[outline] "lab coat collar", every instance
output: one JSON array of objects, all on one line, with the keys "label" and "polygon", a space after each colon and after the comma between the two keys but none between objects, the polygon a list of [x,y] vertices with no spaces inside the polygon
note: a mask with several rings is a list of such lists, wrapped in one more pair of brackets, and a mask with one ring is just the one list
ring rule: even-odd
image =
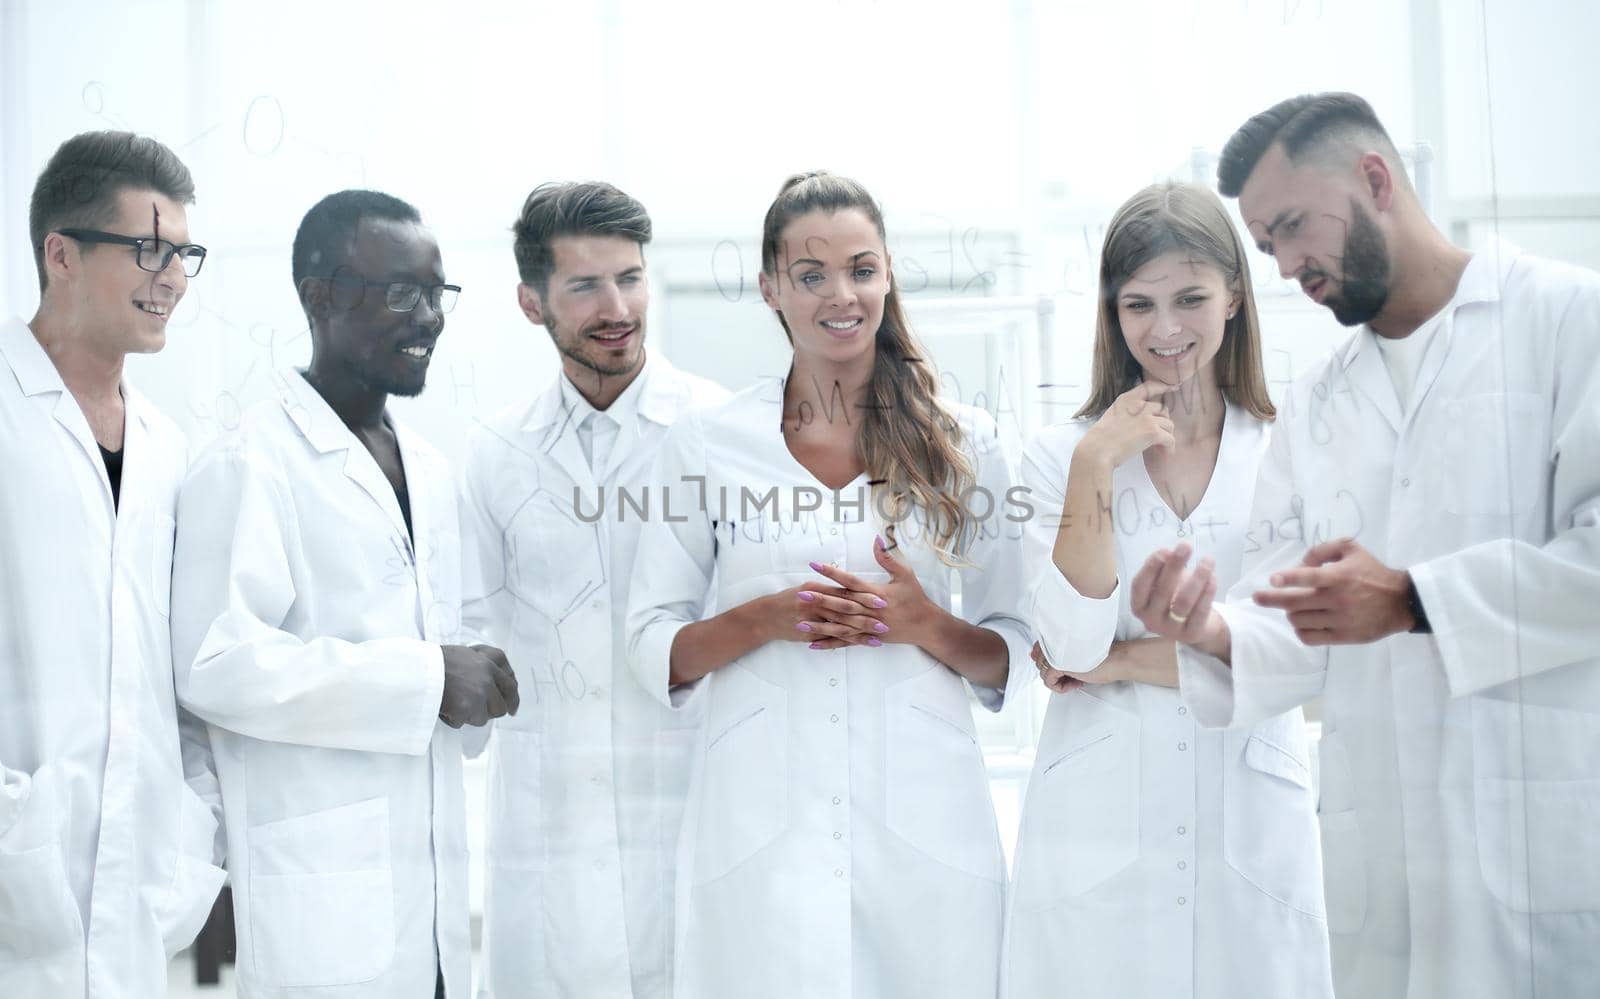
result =
[{"label": "lab coat collar", "polygon": [[1454,335],[1454,318],[1457,311],[1470,305],[1498,302],[1504,278],[1518,250],[1503,241],[1494,240],[1472,256],[1463,272],[1454,295],[1437,314],[1427,321],[1440,326],[1428,347],[1411,394],[1410,407],[1403,410],[1375,339],[1378,335],[1366,324],[1342,348],[1341,365],[1349,382],[1358,387],[1397,434],[1404,431],[1410,414],[1416,412],[1442,369]]},{"label": "lab coat collar", "polygon": [[[291,370],[284,374],[280,401],[290,419],[312,447],[322,454],[346,451],[344,471],[382,508],[402,538],[410,538],[394,490],[370,453],[299,370]],[[427,457],[414,435],[389,412],[387,418],[396,438],[401,455],[412,511],[412,522],[419,534],[425,521],[426,478],[432,471],[424,467]]]},{"label": "lab coat collar", "polygon": [[[665,358],[654,352],[647,352],[645,363],[635,383],[629,386],[628,392],[638,391],[637,414],[660,425],[670,425],[682,407],[675,368]],[[565,398],[563,383],[566,379],[564,373],[558,373],[557,377],[545,391],[534,401],[522,426],[523,431],[542,432],[553,426],[574,429],[585,413],[575,412]]]},{"label": "lab coat collar", "polygon": [[49,392],[67,392],[60,374],[26,323],[19,317],[13,317],[0,331],[0,354],[4,355],[25,396],[33,396]]},{"label": "lab coat collar", "polygon": [[[1491,238],[1473,254],[1460,279],[1455,293],[1442,309],[1438,317],[1448,325],[1450,314],[1467,305],[1500,302],[1502,287],[1515,259],[1522,251],[1503,239]],[[1359,331],[1348,340],[1341,353],[1341,366],[1349,368],[1377,335],[1369,326],[1363,325]]]},{"label": "lab coat collar", "polygon": [[[112,504],[109,480],[105,473],[97,442],[77,401],[65,384],[58,370],[25,321],[15,316],[0,328],[0,349],[17,380],[22,393],[30,398],[55,392],[57,396],[51,414],[79,444],[101,474],[108,511]],[[126,454],[131,440],[142,439],[150,430],[151,403],[129,383],[125,373],[119,385],[125,403],[124,452]]]},{"label": "lab coat collar", "polygon": [[[0,328],[0,354],[4,354],[17,379],[23,394],[30,397],[51,392],[59,393],[76,404],[58,370],[25,321],[15,316]],[[150,402],[131,385],[124,373],[120,386],[129,416],[136,418],[142,427],[148,427]]]}]

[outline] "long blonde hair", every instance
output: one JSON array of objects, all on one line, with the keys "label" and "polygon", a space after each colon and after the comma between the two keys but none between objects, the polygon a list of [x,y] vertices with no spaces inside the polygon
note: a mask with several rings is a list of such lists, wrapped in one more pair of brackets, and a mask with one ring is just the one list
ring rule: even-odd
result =
[{"label": "long blonde hair", "polygon": [[[896,518],[910,505],[925,515],[933,548],[945,564],[959,564],[959,551],[973,534],[973,515],[958,501],[976,481],[973,466],[962,448],[963,432],[940,400],[938,375],[906,319],[895,283],[891,282],[875,339],[875,362],[863,405],[865,411],[856,433],[856,446],[875,488],[883,484],[892,488]],[[812,212],[863,211],[883,241],[886,235],[881,209],[861,183],[822,171],[812,171],[787,178],[766,213],[763,229],[762,270],[776,280],[782,233],[793,220]],[[781,311],[777,315],[792,346],[794,337]]]},{"label": "long blonde hair", "polygon": [[1149,261],[1171,250],[1185,251],[1218,268],[1241,303],[1225,327],[1223,341],[1214,362],[1218,384],[1225,399],[1266,422],[1276,418],[1263,372],[1258,318],[1244,246],[1217,195],[1204,187],[1167,181],[1149,186],[1136,193],[1117,211],[1105,235],[1099,267],[1099,299],[1090,398],[1075,415],[1079,418],[1098,418],[1123,393],[1142,381],[1141,367],[1128,348],[1118,320],[1117,297],[1128,279]]}]

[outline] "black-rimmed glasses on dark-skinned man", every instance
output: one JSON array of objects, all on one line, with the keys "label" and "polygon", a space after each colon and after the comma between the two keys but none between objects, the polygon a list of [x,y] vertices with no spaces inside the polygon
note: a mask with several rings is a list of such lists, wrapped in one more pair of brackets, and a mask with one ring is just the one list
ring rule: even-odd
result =
[{"label": "black-rimmed glasses on dark-skinned man", "polygon": [[201,271],[207,252],[206,248],[197,244],[175,244],[167,240],[153,237],[133,237],[104,231],[69,228],[56,230],[59,234],[82,243],[124,245],[136,248],[136,263],[140,269],[158,274],[168,267],[174,255],[179,256],[186,277],[194,277]]},{"label": "black-rimmed glasses on dark-skinned man", "polygon": [[414,311],[426,291],[430,308],[441,314],[452,312],[461,290],[460,286],[449,284],[422,285],[415,282],[395,281],[374,281],[347,271],[337,271],[332,275],[317,276],[329,283],[334,307],[344,310],[356,308],[364,297],[366,289],[370,287],[381,287],[385,289],[385,305],[391,312],[406,313]]}]

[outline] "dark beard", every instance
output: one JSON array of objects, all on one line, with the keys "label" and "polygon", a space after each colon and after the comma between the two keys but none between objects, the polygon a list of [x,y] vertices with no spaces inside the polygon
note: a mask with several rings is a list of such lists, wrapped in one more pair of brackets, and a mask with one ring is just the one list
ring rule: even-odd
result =
[{"label": "dark beard", "polygon": [[1372,218],[1355,200],[1351,199],[1352,216],[1349,223],[1342,261],[1342,273],[1337,294],[1330,294],[1322,303],[1332,311],[1338,323],[1348,327],[1368,323],[1381,312],[1387,300],[1391,270],[1391,261],[1381,233]]}]

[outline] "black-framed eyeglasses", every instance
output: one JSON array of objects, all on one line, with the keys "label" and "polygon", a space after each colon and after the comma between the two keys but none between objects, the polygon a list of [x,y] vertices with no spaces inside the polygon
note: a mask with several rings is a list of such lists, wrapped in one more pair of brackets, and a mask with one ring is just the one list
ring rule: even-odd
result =
[{"label": "black-framed eyeglasses", "polygon": [[461,290],[460,286],[449,284],[422,285],[415,282],[395,281],[373,281],[351,272],[342,270],[321,278],[329,282],[334,306],[343,310],[353,309],[359,305],[369,287],[385,288],[385,305],[391,312],[408,313],[414,310],[425,294],[433,311],[443,314],[453,311]]},{"label": "black-framed eyeglasses", "polygon": [[133,237],[104,231],[68,228],[55,230],[60,234],[82,243],[124,245],[136,248],[136,265],[147,272],[160,273],[168,267],[174,255],[178,256],[186,276],[193,278],[200,272],[207,254],[206,248],[197,244],[175,244],[167,240],[151,237]]}]

